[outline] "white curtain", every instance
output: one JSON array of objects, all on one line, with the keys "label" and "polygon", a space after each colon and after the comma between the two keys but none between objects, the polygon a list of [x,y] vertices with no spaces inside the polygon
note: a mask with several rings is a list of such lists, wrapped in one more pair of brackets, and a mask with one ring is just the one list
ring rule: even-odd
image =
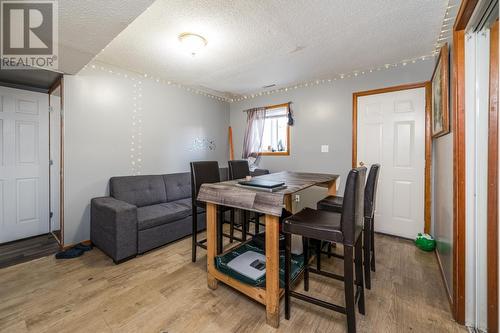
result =
[{"label": "white curtain", "polygon": [[261,108],[257,108],[246,110],[247,114],[247,125],[244,138],[242,158],[248,160],[251,171],[257,168],[260,161],[260,156],[259,154],[262,150],[262,143],[266,113],[266,108],[262,107]]}]

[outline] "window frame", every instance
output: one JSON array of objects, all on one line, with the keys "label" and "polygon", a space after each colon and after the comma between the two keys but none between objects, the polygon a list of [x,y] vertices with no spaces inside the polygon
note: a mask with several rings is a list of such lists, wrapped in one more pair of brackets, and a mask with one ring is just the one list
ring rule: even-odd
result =
[{"label": "window frame", "polygon": [[[260,152],[259,151],[258,156],[289,156],[291,148],[290,143],[291,142],[290,137],[290,128],[291,126],[287,124],[287,128],[286,130],[287,136],[286,140],[287,142],[287,149],[286,151],[268,152]],[[284,104],[280,104],[268,106],[265,107],[266,111],[270,109],[281,108],[287,107],[289,111],[290,105],[290,103],[282,103]]]}]

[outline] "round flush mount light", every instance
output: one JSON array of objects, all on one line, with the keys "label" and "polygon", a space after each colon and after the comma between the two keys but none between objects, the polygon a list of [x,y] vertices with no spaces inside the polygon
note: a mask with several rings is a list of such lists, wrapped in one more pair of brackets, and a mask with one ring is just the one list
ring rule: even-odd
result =
[{"label": "round flush mount light", "polygon": [[203,37],[200,35],[192,33],[187,33],[187,32],[179,35],[178,39],[186,50],[192,55],[194,56],[195,55],[202,49],[207,45],[207,40]]}]

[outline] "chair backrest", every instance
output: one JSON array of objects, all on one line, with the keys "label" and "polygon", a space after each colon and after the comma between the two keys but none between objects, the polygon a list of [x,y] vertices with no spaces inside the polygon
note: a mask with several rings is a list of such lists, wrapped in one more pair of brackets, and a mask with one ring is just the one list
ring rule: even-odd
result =
[{"label": "chair backrest", "polygon": [[220,181],[222,182],[230,180],[229,177],[229,172],[228,167],[221,167],[219,170],[220,177]]},{"label": "chair backrest", "polygon": [[373,218],[376,204],[376,196],[378,180],[380,168],[380,164],[372,164],[368,175],[365,187],[364,206],[365,218]]},{"label": "chair backrest", "polygon": [[346,183],[343,202],[341,222],[341,226],[344,238],[344,244],[353,245],[358,236],[361,232],[363,228],[364,214],[364,188],[366,173],[366,167],[359,167],[351,170],[347,178]]},{"label": "chair backrest", "polygon": [[191,187],[193,207],[194,207],[197,201],[196,199],[198,195],[199,190],[202,184],[207,183],[215,183],[220,182],[220,176],[218,162],[216,161],[200,161],[196,162],[190,162],[191,176]]},{"label": "chair backrest", "polygon": [[250,171],[248,161],[246,160],[230,160],[229,162],[228,160],[229,175],[229,179],[231,180],[245,178],[245,177],[250,175]]}]

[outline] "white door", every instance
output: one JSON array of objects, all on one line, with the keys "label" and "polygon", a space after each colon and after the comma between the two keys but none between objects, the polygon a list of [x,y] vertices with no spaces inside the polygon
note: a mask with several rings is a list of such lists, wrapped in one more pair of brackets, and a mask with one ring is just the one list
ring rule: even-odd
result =
[{"label": "white door", "polygon": [[358,108],[357,119],[358,123],[357,138],[357,163],[363,162],[369,169],[371,164],[377,163],[381,165],[377,195],[375,218],[375,231],[407,238],[414,238],[420,232],[424,231],[424,201],[425,165],[425,88],[412,89],[366,96],[359,96],[357,102]]},{"label": "white door", "polygon": [[49,170],[48,157],[48,95],[44,94],[8,88],[0,87],[0,243],[1,243],[46,233],[49,229],[49,217],[48,200],[49,196],[48,177]]}]

